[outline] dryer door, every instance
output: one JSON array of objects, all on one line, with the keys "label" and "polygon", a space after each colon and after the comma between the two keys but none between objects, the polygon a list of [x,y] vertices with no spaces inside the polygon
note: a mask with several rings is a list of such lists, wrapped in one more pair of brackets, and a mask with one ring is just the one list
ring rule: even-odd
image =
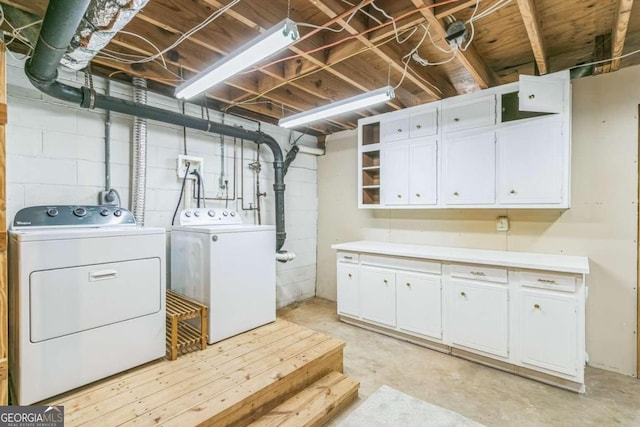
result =
[{"label": "dryer door", "polygon": [[161,308],[161,263],[159,257],[121,262],[98,264],[33,272],[30,276],[30,340],[34,343],[99,327],[158,312]]}]

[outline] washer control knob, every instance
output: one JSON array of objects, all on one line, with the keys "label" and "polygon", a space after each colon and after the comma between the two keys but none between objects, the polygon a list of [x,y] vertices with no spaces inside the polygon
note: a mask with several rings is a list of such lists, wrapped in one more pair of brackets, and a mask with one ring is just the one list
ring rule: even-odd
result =
[{"label": "washer control knob", "polygon": [[122,215],[122,211],[121,210],[118,210],[114,211],[114,214],[116,217],[120,217]]},{"label": "washer control knob", "polygon": [[209,209],[208,214],[210,217],[215,217],[216,213],[215,210],[210,210]]},{"label": "washer control knob", "polygon": [[224,212],[223,210],[223,216],[226,216],[224,217],[228,216],[229,213],[225,210]]},{"label": "washer control knob", "polygon": [[230,214],[232,217],[235,217],[236,213],[235,211],[231,211]]},{"label": "washer control knob", "polygon": [[187,218],[191,217],[191,213],[190,211],[186,211],[185,214],[185,215]]},{"label": "washer control knob", "polygon": [[56,217],[59,213],[59,211],[57,209],[53,208],[49,208],[47,211],[47,215],[50,217]]},{"label": "washer control knob", "polygon": [[101,209],[100,214],[100,215],[104,217],[108,216],[110,212],[109,211],[108,209],[105,208]]},{"label": "washer control knob", "polygon": [[200,212],[198,211],[194,211],[194,215],[195,217],[199,217],[200,216]]},{"label": "washer control knob", "polygon": [[78,217],[83,217],[87,215],[87,211],[86,208],[82,207],[78,207],[73,210],[74,215]]}]

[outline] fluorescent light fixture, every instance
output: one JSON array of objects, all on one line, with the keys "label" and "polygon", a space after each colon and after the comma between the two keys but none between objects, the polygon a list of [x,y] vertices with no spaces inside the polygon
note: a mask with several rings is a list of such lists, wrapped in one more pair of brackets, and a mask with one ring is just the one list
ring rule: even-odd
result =
[{"label": "fluorescent light fixture", "polygon": [[200,93],[285,48],[297,40],[299,36],[296,23],[289,19],[285,19],[256,38],[247,43],[235,51],[182,84],[176,88],[175,96],[179,98],[188,99]]},{"label": "fluorescent light fixture", "polygon": [[288,117],[279,120],[279,126],[289,128],[348,112],[364,108],[379,103],[391,100],[395,98],[394,90],[390,85],[382,88],[329,104],[304,112],[298,113]]}]

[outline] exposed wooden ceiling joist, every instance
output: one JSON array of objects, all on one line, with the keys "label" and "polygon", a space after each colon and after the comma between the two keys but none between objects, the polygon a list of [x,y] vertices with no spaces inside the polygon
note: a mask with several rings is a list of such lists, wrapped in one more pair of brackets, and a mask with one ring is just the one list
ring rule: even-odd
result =
[{"label": "exposed wooden ceiling joist", "polygon": [[[611,50],[613,58],[617,58],[622,55],[626,37],[633,4],[633,0],[617,0],[617,5],[614,25],[612,33],[612,46]],[[619,69],[620,65],[620,59],[614,59],[611,63],[611,71],[615,71]]]},{"label": "exposed wooden ceiling joist", "polygon": [[547,57],[538,15],[534,1],[535,0],[517,0],[518,5],[530,42],[534,57],[538,67],[539,73],[543,75],[548,73],[548,68]]}]

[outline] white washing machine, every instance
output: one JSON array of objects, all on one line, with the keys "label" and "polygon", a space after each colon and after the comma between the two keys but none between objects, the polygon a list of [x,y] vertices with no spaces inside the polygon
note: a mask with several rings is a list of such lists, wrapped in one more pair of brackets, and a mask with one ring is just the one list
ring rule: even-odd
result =
[{"label": "white washing machine", "polygon": [[9,284],[10,370],[14,403],[28,405],[161,357],[165,356],[165,257],[166,237],[164,228],[139,228],[129,211],[115,207],[97,206],[41,206],[22,209],[16,215],[9,236]]},{"label": "white washing machine", "polygon": [[211,344],[274,321],[276,316],[276,303],[275,226],[244,224],[238,214],[232,210],[197,208],[184,210],[180,213],[179,226],[173,226],[171,234],[171,288],[208,306],[208,342]]}]

